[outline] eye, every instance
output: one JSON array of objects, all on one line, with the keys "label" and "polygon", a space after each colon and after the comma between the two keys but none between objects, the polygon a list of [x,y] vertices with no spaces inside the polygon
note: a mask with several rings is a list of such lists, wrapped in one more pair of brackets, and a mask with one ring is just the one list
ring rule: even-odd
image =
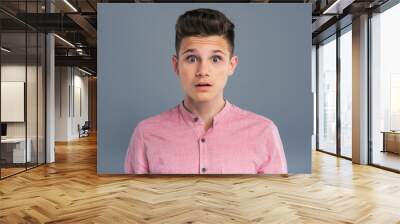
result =
[{"label": "eye", "polygon": [[195,63],[197,61],[197,57],[193,55],[188,55],[190,56],[186,57],[186,61],[188,61],[190,63]]},{"label": "eye", "polygon": [[218,56],[212,56],[212,61],[213,63],[217,63],[221,61],[222,59],[222,57]]}]

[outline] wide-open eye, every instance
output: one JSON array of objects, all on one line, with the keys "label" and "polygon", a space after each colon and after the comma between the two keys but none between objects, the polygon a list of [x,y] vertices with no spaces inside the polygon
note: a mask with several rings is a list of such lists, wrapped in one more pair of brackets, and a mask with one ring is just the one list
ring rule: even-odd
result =
[{"label": "wide-open eye", "polygon": [[218,62],[222,61],[222,57],[217,55],[213,55],[215,56],[212,56],[212,62],[215,63],[220,63]]},{"label": "wide-open eye", "polygon": [[186,57],[186,61],[190,63],[194,63],[197,62],[198,59],[197,58],[195,55],[190,55]]}]

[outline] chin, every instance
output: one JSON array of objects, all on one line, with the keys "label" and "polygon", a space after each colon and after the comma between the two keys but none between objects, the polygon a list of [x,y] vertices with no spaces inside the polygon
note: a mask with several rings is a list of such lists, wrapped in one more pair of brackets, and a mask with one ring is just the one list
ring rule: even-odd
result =
[{"label": "chin", "polygon": [[207,102],[212,101],[215,97],[212,96],[208,94],[197,94],[191,98],[196,102]]}]

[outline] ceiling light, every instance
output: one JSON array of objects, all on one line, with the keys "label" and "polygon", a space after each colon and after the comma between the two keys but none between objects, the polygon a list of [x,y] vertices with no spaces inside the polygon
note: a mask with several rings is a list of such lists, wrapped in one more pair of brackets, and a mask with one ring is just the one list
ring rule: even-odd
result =
[{"label": "ceiling light", "polygon": [[69,2],[67,1],[69,0],[64,0],[64,1],[73,11],[78,12],[78,10]]},{"label": "ceiling light", "polygon": [[12,51],[6,48],[2,47],[1,46],[1,51],[3,51],[7,53],[10,53]]},{"label": "ceiling light", "polygon": [[324,11],[322,14],[332,13],[331,10],[334,9],[341,0],[337,0],[325,10]]},{"label": "ceiling light", "polygon": [[78,71],[79,70],[84,73],[90,75],[88,76],[92,76],[92,74],[87,71],[82,69],[78,67]]},{"label": "ceiling light", "polygon": [[322,14],[327,15],[331,14],[335,15],[342,14],[344,10],[345,9],[350,6],[353,2],[356,2],[356,0],[337,0],[327,8]]},{"label": "ceiling light", "polygon": [[56,37],[68,45],[74,48],[75,48],[75,45],[74,45],[65,39],[60,36],[56,34],[54,34]]}]

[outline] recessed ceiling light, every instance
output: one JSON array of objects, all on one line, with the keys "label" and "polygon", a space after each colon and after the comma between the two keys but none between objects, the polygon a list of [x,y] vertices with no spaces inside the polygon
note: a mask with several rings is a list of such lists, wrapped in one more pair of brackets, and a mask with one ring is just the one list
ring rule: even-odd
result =
[{"label": "recessed ceiling light", "polygon": [[342,14],[344,9],[353,3],[356,0],[336,0],[325,10],[324,11],[322,14]]},{"label": "recessed ceiling light", "polygon": [[67,1],[69,0],[64,0],[64,1],[73,11],[78,12],[78,10],[69,2]]},{"label": "recessed ceiling light", "polygon": [[88,76],[92,76],[92,74],[87,71],[82,69],[78,67],[78,71],[79,70],[84,73],[90,75]]},{"label": "recessed ceiling light", "polygon": [[12,51],[4,47],[1,47],[1,51],[3,51],[7,53],[10,53]]},{"label": "recessed ceiling light", "polygon": [[60,36],[56,34],[53,35],[68,45],[74,48],[75,48],[75,45],[74,45],[65,39]]}]

